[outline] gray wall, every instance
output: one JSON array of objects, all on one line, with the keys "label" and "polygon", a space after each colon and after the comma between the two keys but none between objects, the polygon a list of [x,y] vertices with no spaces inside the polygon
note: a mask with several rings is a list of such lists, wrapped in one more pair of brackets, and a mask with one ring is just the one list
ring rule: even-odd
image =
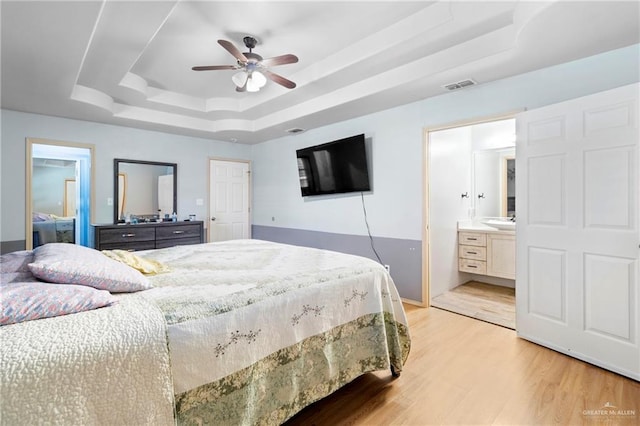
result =
[{"label": "gray wall", "polygon": [[[94,223],[113,223],[113,206],[107,205],[107,198],[113,198],[113,158],[119,158],[178,163],[178,216],[182,217],[194,213],[200,218],[206,218],[208,207],[208,157],[251,159],[251,146],[111,125],[5,110],[1,110],[1,128],[0,151],[1,155],[0,214],[0,239],[3,251],[23,248],[25,239],[25,138],[35,138],[91,144],[95,145],[95,206]],[[195,205],[198,198],[205,200],[203,206]]]}]

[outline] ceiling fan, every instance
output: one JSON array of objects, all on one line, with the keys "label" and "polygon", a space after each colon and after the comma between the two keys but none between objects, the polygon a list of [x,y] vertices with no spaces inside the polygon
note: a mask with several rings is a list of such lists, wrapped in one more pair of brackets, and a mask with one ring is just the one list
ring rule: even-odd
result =
[{"label": "ceiling fan", "polygon": [[233,75],[232,80],[236,86],[236,91],[241,92],[257,92],[266,84],[267,78],[289,89],[297,87],[295,83],[281,76],[270,71],[268,68],[274,66],[294,63],[298,62],[298,58],[294,55],[288,54],[265,59],[261,56],[251,51],[257,45],[257,40],[251,36],[244,36],[243,41],[249,52],[242,53],[236,48],[234,44],[226,40],[218,40],[218,43],[236,58],[238,64],[232,65],[194,66],[192,70],[197,71],[220,70],[239,70],[239,72]]}]

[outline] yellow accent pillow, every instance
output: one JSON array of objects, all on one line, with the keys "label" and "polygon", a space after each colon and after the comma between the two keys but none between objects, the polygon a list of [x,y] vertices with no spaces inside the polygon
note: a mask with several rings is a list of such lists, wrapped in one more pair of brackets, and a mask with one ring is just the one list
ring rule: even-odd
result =
[{"label": "yellow accent pillow", "polygon": [[102,253],[110,258],[121,262],[143,273],[143,274],[152,275],[169,272],[170,268],[166,265],[153,259],[148,259],[138,256],[131,252],[124,250],[117,249],[113,250],[102,250]]}]

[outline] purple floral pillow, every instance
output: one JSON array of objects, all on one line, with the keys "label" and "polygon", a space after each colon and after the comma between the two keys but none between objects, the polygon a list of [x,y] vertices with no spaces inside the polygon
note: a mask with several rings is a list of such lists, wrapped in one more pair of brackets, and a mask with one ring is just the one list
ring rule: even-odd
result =
[{"label": "purple floral pillow", "polygon": [[7,325],[32,320],[76,313],[108,306],[115,303],[116,299],[107,291],[79,285],[58,284],[54,285],[35,281],[35,282],[13,283],[3,286],[0,292],[0,325]]},{"label": "purple floral pillow", "polygon": [[146,277],[141,273],[125,264],[109,258],[99,251],[86,247],[74,244],[62,243],[50,243],[33,249],[34,261],[27,266],[34,276],[46,282],[66,284],[78,284],[112,292],[133,292],[148,289],[152,286]]}]

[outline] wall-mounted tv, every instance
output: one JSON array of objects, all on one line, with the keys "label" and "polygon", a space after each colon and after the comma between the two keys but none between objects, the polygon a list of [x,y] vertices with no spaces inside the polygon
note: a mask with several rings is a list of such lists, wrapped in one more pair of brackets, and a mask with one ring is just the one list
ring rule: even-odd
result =
[{"label": "wall-mounted tv", "polygon": [[370,191],[370,185],[364,134],[358,135],[302,149],[296,150],[301,192],[302,196],[307,196],[366,191]]}]

